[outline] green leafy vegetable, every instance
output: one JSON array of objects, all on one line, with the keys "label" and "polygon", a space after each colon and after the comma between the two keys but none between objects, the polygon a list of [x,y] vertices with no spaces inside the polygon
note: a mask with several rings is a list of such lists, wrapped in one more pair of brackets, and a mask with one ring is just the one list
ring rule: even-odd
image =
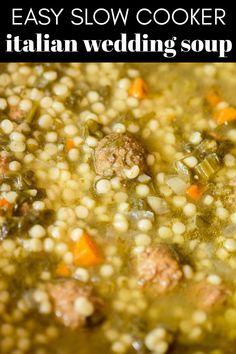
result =
[{"label": "green leafy vegetable", "polygon": [[104,135],[102,131],[102,126],[101,124],[97,122],[92,119],[87,120],[84,127],[85,131],[85,136],[89,136],[87,135],[93,136],[100,139],[103,138]]}]

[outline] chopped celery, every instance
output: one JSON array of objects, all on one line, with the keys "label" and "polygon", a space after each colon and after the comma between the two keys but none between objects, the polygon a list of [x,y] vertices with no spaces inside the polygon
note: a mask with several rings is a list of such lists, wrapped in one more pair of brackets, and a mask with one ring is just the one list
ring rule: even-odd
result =
[{"label": "chopped celery", "polygon": [[202,162],[199,163],[194,169],[195,173],[199,176],[200,179],[207,180],[211,177],[219,170],[220,166],[220,160],[217,154],[216,153],[212,153],[205,157]]}]

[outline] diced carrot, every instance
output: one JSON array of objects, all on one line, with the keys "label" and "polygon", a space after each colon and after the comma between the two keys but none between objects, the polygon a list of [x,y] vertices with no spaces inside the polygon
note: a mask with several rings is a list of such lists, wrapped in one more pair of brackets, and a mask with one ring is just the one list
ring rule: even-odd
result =
[{"label": "diced carrot", "polygon": [[5,199],[0,199],[0,208],[11,208],[12,206],[12,204]]},{"label": "diced carrot", "polygon": [[3,216],[7,214],[7,215],[11,215],[12,213],[13,208],[13,204],[9,202],[5,199],[0,199],[0,216]]},{"label": "diced carrot", "polygon": [[75,145],[72,139],[67,139],[66,142],[65,146],[67,151],[72,150],[70,149],[74,148]]},{"label": "diced carrot", "polygon": [[207,94],[206,96],[206,100],[210,106],[214,107],[221,101],[222,101],[221,97],[220,96],[217,92],[216,90],[212,89],[210,89]]},{"label": "diced carrot", "polygon": [[192,185],[188,188],[187,188],[186,192],[187,196],[196,201],[198,201],[202,196],[205,191],[205,188],[199,186],[194,184],[195,185]]},{"label": "diced carrot", "polygon": [[216,120],[219,125],[228,122],[235,120],[236,120],[236,108],[232,107],[227,107],[217,111],[216,112],[214,116]]},{"label": "diced carrot", "polygon": [[146,97],[147,89],[147,88],[146,84],[142,78],[136,78],[131,85],[129,89],[129,95],[139,99],[142,99]]},{"label": "diced carrot", "polygon": [[80,238],[76,242],[73,247],[72,250],[74,258],[74,264],[77,266],[94,266],[100,264],[103,260],[103,258],[100,251],[98,247],[88,234],[84,234],[80,236]]},{"label": "diced carrot", "polygon": [[62,262],[58,264],[56,270],[56,274],[59,276],[67,277],[70,276],[71,273],[69,268],[68,267],[65,263]]}]

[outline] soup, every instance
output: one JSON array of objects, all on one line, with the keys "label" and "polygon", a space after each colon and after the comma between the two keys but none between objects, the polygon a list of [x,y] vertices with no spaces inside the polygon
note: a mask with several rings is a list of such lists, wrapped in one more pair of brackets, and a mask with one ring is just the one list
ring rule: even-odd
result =
[{"label": "soup", "polygon": [[235,272],[236,266],[236,100],[236,65],[231,63],[187,64],[57,63],[9,63],[0,65],[0,177],[0,354],[93,354],[97,353],[118,354],[229,354],[235,352],[236,296]]}]

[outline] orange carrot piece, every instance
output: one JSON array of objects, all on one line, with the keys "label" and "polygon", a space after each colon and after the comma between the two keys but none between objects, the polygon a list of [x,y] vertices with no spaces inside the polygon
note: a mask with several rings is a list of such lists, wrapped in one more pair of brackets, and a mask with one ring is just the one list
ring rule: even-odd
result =
[{"label": "orange carrot piece", "polygon": [[11,209],[12,207],[12,203],[9,202],[5,199],[0,199],[0,208],[2,208]]},{"label": "orange carrot piece", "polygon": [[9,215],[11,215],[13,210],[13,204],[9,202],[5,199],[0,199],[0,216]]},{"label": "orange carrot piece", "polygon": [[207,94],[206,96],[206,100],[210,106],[214,107],[222,100],[218,93],[214,89],[210,89]]},{"label": "orange carrot piece", "polygon": [[62,262],[58,264],[56,270],[56,274],[59,276],[66,277],[70,276],[71,273],[69,268],[68,267],[65,263]]},{"label": "orange carrot piece", "polygon": [[214,118],[215,116],[216,121],[219,125],[228,122],[235,120],[236,120],[236,108],[232,107],[228,107],[221,109],[216,112]]},{"label": "orange carrot piece", "polygon": [[188,188],[187,188],[186,192],[187,196],[196,201],[198,201],[202,196],[205,190],[205,188],[199,186],[194,184],[195,185],[192,185]]},{"label": "orange carrot piece", "polygon": [[98,247],[88,234],[83,234],[76,242],[72,250],[74,258],[74,264],[77,266],[83,266],[85,267],[90,266],[94,266],[100,264],[103,260],[101,253]]},{"label": "orange carrot piece", "polygon": [[141,100],[142,99],[146,97],[147,89],[147,87],[143,79],[141,78],[136,78],[131,85],[129,89],[129,95]]},{"label": "orange carrot piece", "polygon": [[68,151],[75,147],[75,145],[72,139],[67,139],[66,142],[65,146],[67,151]]}]

